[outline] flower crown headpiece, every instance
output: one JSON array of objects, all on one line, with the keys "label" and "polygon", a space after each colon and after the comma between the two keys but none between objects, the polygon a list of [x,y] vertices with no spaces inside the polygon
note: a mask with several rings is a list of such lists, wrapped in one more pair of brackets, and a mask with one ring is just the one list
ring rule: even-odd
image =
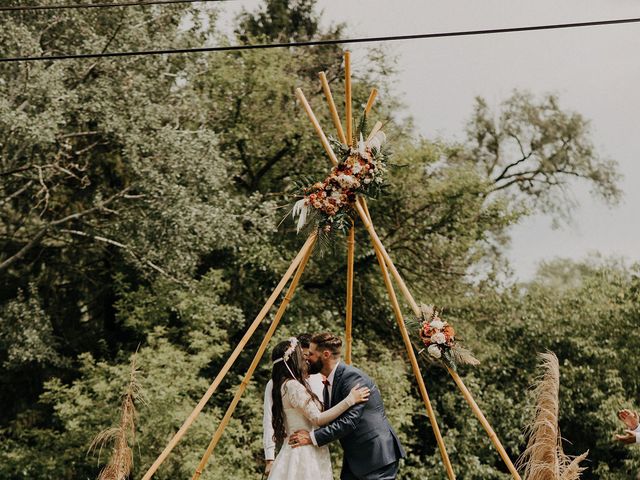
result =
[{"label": "flower crown headpiece", "polygon": [[280,362],[284,362],[285,365],[291,374],[293,378],[296,378],[292,371],[287,363],[291,356],[294,352],[299,342],[296,337],[290,337],[289,340],[290,346],[284,351],[283,357],[277,359],[273,362],[273,366],[274,365]]}]

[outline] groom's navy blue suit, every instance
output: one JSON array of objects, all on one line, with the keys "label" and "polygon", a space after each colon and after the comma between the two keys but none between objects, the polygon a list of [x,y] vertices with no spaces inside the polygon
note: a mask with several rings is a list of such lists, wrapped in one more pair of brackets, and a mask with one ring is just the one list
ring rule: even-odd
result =
[{"label": "groom's navy blue suit", "polygon": [[355,405],[331,423],[313,431],[317,444],[321,446],[339,439],[344,452],[343,465],[341,479],[364,479],[368,480],[394,478],[397,472],[399,459],[404,457],[405,453],[395,433],[386,417],[380,391],[370,378],[358,369],[340,362],[336,368],[333,380],[331,399],[331,407],[345,398],[356,384],[368,387],[371,392],[368,401]]}]

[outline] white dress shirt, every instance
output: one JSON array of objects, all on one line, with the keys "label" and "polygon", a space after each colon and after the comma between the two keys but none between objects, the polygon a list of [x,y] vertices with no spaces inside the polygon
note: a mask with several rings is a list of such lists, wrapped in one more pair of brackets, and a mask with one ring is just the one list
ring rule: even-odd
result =
[{"label": "white dress shirt", "polygon": [[[276,446],[274,438],[274,430],[272,422],[272,415],[273,395],[272,397],[273,383],[270,379],[265,387],[264,402],[263,425],[263,443],[265,460],[275,460],[275,454]],[[312,374],[307,379],[311,390],[321,401],[322,399],[324,384],[322,383],[323,377],[321,374]]]},{"label": "white dress shirt", "polygon": [[[327,378],[328,384],[329,399],[331,400],[332,396],[332,388],[336,370],[340,362],[339,359],[331,372]],[[314,446],[317,446],[317,442],[313,431],[310,432],[310,437]],[[330,409],[330,405],[325,405],[324,410]],[[325,385],[321,382],[322,389]],[[322,392],[321,394],[319,398],[322,398]]]},{"label": "white dress shirt", "polygon": [[635,434],[636,442],[636,443],[640,443],[640,423],[633,432]]}]

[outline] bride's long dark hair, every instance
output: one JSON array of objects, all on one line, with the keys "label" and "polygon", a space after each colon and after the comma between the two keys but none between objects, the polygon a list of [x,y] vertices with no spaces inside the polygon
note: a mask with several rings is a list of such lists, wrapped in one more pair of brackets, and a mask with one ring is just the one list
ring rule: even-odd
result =
[{"label": "bride's long dark hair", "polygon": [[[282,395],[282,385],[294,375],[294,379],[301,383],[309,393],[313,400],[318,400],[317,396],[312,392],[306,379],[307,373],[307,364],[299,344],[297,344],[294,350],[285,364],[284,360],[274,363],[272,369],[272,377],[273,385],[272,396],[273,400],[272,409],[272,420],[274,431],[274,439],[277,445],[281,446],[286,436],[286,431],[283,404]],[[274,362],[283,358],[286,351],[291,345],[291,341],[287,340],[279,343],[274,348],[272,352],[272,361]]]}]

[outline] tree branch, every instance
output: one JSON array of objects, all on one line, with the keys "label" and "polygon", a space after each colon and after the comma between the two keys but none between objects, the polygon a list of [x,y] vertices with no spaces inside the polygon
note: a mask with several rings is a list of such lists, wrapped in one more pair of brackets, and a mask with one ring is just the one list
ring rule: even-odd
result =
[{"label": "tree branch", "polygon": [[258,184],[264,175],[291,150],[295,144],[295,151],[297,151],[301,134],[297,134],[291,139],[285,139],[285,145],[270,158],[265,162],[252,179],[251,186],[252,190],[257,188]]},{"label": "tree branch", "polygon": [[32,169],[34,166],[33,164],[30,164],[15,168],[14,169],[2,172],[0,172],[0,176],[8,176],[13,174],[18,173]]},{"label": "tree branch", "polygon": [[23,258],[28,252],[41,243],[41,242],[51,228],[70,221],[81,218],[97,211],[102,210],[109,204],[119,198],[123,197],[130,189],[128,186],[127,188],[113,195],[104,201],[93,207],[83,211],[77,212],[57,220],[46,223],[26,245],[16,253],[0,263],[0,273],[4,272],[12,265]]},{"label": "tree branch", "polygon": [[20,195],[25,191],[33,184],[33,180],[29,180],[26,184],[15,192],[6,197],[1,200],[0,201],[0,206],[10,201],[14,198]]},{"label": "tree branch", "polygon": [[[523,147],[519,139],[516,135],[512,134],[507,134],[511,137],[515,139],[519,146],[522,156],[522,158],[517,161],[506,166],[503,170],[492,182],[496,183],[502,179],[507,178],[506,173],[511,169],[522,163],[528,159],[533,155],[534,151],[532,150],[527,154],[525,154]],[[518,175],[517,173],[512,175]]]},{"label": "tree branch", "polygon": [[185,286],[189,286],[186,282],[179,280],[168,273],[163,269],[151,261],[141,257],[130,247],[117,241],[102,236],[89,234],[78,230],[60,229],[61,232],[92,239],[101,242],[118,247],[126,252],[139,261],[149,266],[154,270],[178,284]]}]

